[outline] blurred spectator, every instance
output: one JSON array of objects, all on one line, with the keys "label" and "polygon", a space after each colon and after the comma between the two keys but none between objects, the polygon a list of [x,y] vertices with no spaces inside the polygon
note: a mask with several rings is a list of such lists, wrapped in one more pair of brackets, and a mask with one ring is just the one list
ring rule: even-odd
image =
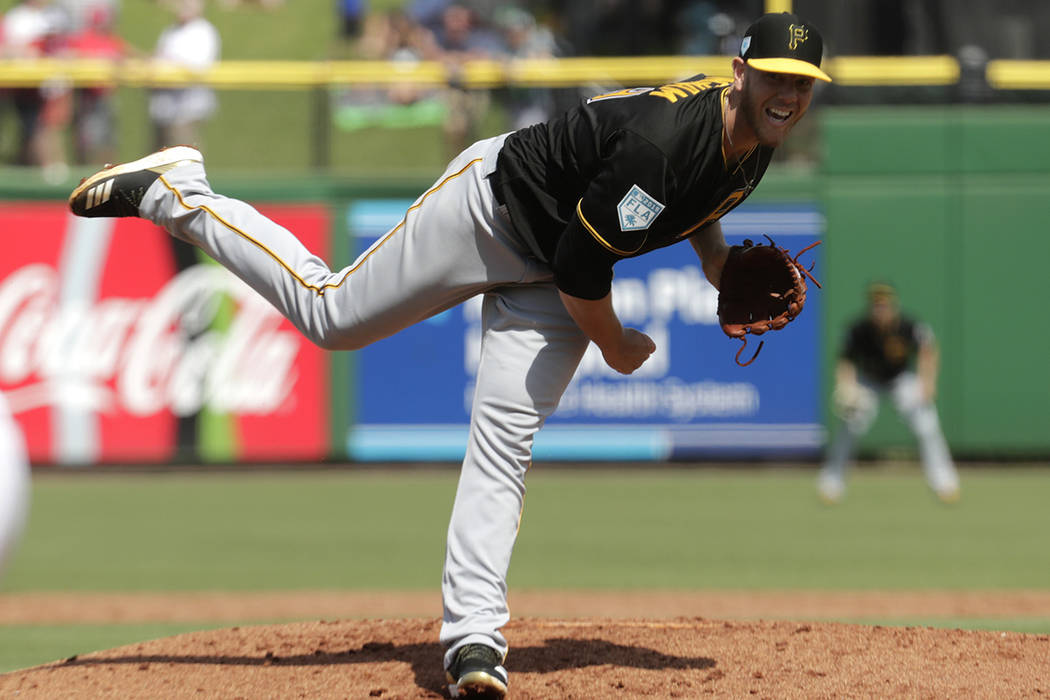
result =
[{"label": "blurred spectator", "polygon": [[[49,18],[48,2],[44,0],[26,0],[8,11],[0,24],[0,34],[3,38],[2,57],[6,59],[27,59],[39,57],[42,53],[41,47],[42,41],[48,30]],[[19,127],[19,147],[13,162],[19,165],[29,165],[35,162],[34,148],[44,99],[38,87],[11,88],[7,97],[15,111]]]},{"label": "blurred spectator", "polygon": [[[495,23],[502,32],[506,55],[509,59],[525,59],[552,58],[559,52],[553,35],[546,27],[539,26],[531,13],[516,7],[506,7],[496,12]],[[509,86],[500,93],[508,112],[509,129],[514,130],[545,121],[553,114],[554,102],[551,89]]]},{"label": "blurred spectator", "polygon": [[837,422],[834,438],[818,478],[818,491],[824,502],[835,503],[841,499],[845,491],[848,466],[860,437],[869,430],[877,414],[880,400],[885,396],[891,397],[898,412],[918,439],[924,474],[930,487],[942,501],[951,502],[959,498],[959,479],[941,429],[935,404],[939,356],[933,333],[927,325],[903,316],[900,312],[896,291],[890,284],[880,282],[869,285],[867,313],[851,325],[836,370],[836,380],[833,397]]},{"label": "blurred spectator", "polygon": [[[87,86],[74,89],[73,122],[73,136],[74,162],[81,164],[116,161],[116,151],[112,86]],[[92,8],[85,20],[83,28],[68,38],[67,47],[70,54],[79,58],[119,61],[131,53],[131,49],[114,31],[115,16],[111,4],[101,3]]]},{"label": "blurred spectator", "polygon": [[89,26],[96,18],[97,13],[104,12],[111,17],[119,17],[120,0],[54,0],[56,6],[59,7],[68,20],[67,30],[71,34],[77,34]]},{"label": "blurred spectator", "polygon": [[[20,140],[16,163],[41,167],[45,178],[51,181],[62,181],[68,172],[62,141],[62,132],[70,120],[71,92],[68,80],[55,78],[38,87],[15,88],[10,91],[10,98],[16,111],[20,128]],[[5,58],[34,59],[57,55],[62,51],[63,33],[67,24],[64,14],[52,5],[51,0],[24,0],[4,15],[2,32],[4,39],[3,49]]]},{"label": "blurred spectator", "polygon": [[225,9],[235,9],[245,5],[256,5],[267,10],[276,8],[284,4],[285,0],[219,0]]},{"label": "blurred spectator", "polygon": [[726,3],[712,0],[696,0],[683,4],[677,15],[675,23],[678,31],[678,53],[693,55],[736,55],[739,50],[743,32],[753,15],[734,7],[725,7]]},{"label": "blurred spectator", "polygon": [[575,0],[564,9],[567,37],[577,55],[609,56],[618,55],[655,55],[673,53],[678,29],[675,23],[674,0]]},{"label": "blurred spectator", "polygon": [[[162,32],[155,47],[154,58],[159,64],[184,68],[196,73],[204,73],[219,59],[221,42],[217,29],[203,16],[204,0],[173,0],[177,21]],[[213,114],[216,108],[216,99],[213,89],[204,85],[191,85],[185,87],[154,89],[150,95],[149,114],[154,130],[154,140],[157,148],[180,144],[196,145],[200,143],[200,128],[204,121]]]},{"label": "blurred spectator", "polygon": [[474,12],[464,5],[452,4],[445,8],[440,27],[435,35],[448,75],[448,85],[445,94],[447,112],[444,127],[446,146],[450,158],[460,152],[474,140],[479,123],[488,108],[490,94],[485,90],[472,89],[465,83],[463,73],[466,61],[487,58],[493,58],[502,52],[502,44],[497,34],[477,25]]},{"label": "blurred spectator", "polygon": [[362,35],[364,21],[367,11],[367,0],[337,0],[340,37],[345,41],[352,41],[357,39]]},{"label": "blurred spectator", "polygon": [[711,0],[696,0],[687,3],[679,10],[676,20],[681,32],[681,38],[680,49],[681,53],[689,55],[713,55],[719,53],[717,38],[712,30],[712,26],[719,26],[716,17],[720,16],[728,18],[728,16],[718,12],[716,3]]},{"label": "blurred spectator", "polygon": [[[384,60],[409,65],[422,61],[439,59],[440,51],[431,33],[411,19],[404,11],[394,10],[385,13],[372,15],[369,20],[360,45],[360,53],[362,57],[371,60]],[[426,88],[407,82],[390,86],[385,95],[392,103],[405,105],[414,103],[427,92]]]},{"label": "blurred spectator", "polygon": [[[385,87],[356,87],[344,89],[339,96],[335,111],[335,122],[339,128],[349,131],[372,126],[391,128],[440,125],[444,122],[445,109],[438,91],[430,86],[404,81]],[[383,13],[374,13],[367,17],[357,52],[358,57],[369,60],[386,61],[410,68],[420,61],[439,59],[440,52],[431,33],[413,20],[404,11],[393,10]]]},{"label": "blurred spectator", "polygon": [[441,29],[443,12],[451,5],[451,0],[411,0],[408,4],[408,15],[418,24],[429,31],[436,33]]}]

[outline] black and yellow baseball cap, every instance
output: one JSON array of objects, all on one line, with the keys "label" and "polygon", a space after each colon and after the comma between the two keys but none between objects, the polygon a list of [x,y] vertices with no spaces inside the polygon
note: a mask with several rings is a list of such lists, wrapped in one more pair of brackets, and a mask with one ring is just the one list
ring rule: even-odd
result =
[{"label": "black and yellow baseball cap", "polygon": [[769,13],[760,17],[747,29],[741,44],[740,57],[755,69],[768,72],[785,73],[807,76],[827,82],[832,80],[820,67],[823,51],[823,40],[817,28],[791,13]]},{"label": "black and yellow baseball cap", "polygon": [[897,293],[895,288],[890,282],[883,280],[876,280],[869,283],[867,290],[868,297],[871,302],[884,301],[894,301],[897,297]]}]

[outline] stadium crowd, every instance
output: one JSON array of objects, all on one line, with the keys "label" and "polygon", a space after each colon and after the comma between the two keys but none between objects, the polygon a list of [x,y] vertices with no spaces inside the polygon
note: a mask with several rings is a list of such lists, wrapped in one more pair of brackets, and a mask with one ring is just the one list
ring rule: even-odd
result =
[{"label": "stadium crowd", "polygon": [[[14,61],[52,58],[120,61],[130,57],[153,59],[193,70],[205,70],[219,58],[219,34],[204,17],[204,0],[166,0],[162,3],[174,19],[158,38],[151,52],[142,50],[125,41],[115,30],[120,0],[21,0],[4,14],[0,23],[0,58]],[[111,86],[73,86],[69,80],[55,78],[37,86],[10,86],[0,89],[0,107],[15,113],[19,134],[12,164],[41,167],[45,180],[61,183],[69,172],[66,144],[66,130],[72,129],[72,162],[81,164],[112,160],[115,154],[115,128]],[[179,89],[156,89],[150,95],[149,115],[157,142],[196,140],[195,127],[214,110],[214,94],[202,85]]]},{"label": "stadium crowd", "polygon": [[[536,1],[510,5],[489,0],[409,0],[396,9],[373,9],[366,0],[334,0],[333,56],[396,61],[443,61],[452,76],[447,87],[437,91],[406,85],[382,91],[355,88],[344,90],[335,108],[335,122],[351,129],[376,123],[389,125],[442,123],[450,155],[475,139],[479,121],[495,98],[506,110],[509,129],[544,120],[559,106],[559,96],[574,100],[576,95],[541,89],[470,90],[457,78],[465,61],[475,58],[499,59],[575,55],[711,54],[728,52],[746,20],[761,10],[761,0],[650,0],[644,3],[611,0],[559,3]],[[150,48],[132,46],[115,30],[121,0],[18,0],[4,13],[0,25],[0,59],[69,58],[107,59],[151,58],[202,72],[219,59],[221,42],[217,32],[205,17],[205,0],[152,0],[173,16],[173,22]],[[12,164],[40,167],[46,180],[60,182],[68,176],[69,163],[86,164],[112,160],[116,149],[112,87],[75,87],[68,81],[52,80],[41,86],[0,87],[0,118],[12,114],[18,130],[17,145],[8,159]],[[206,86],[151,91],[148,110],[155,143],[200,143],[200,125],[215,111],[216,97]],[[210,11],[235,11],[248,5],[270,10],[287,0],[216,0]],[[71,130],[71,152],[67,154],[67,132]]]},{"label": "stadium crowd", "polygon": [[[541,121],[579,97],[575,90],[504,89],[493,92],[467,89],[457,77],[465,60],[482,57],[500,60],[519,57],[645,55],[711,55],[735,53],[748,20],[764,11],[764,0],[570,0],[521,0],[516,4],[484,0],[406,0],[399,5],[358,0],[332,0],[332,57],[401,61],[443,61],[452,79],[442,91],[407,85],[381,91],[355,88],[342,91],[332,107],[335,125],[349,130],[376,124],[391,126],[441,123],[451,155],[476,138],[479,121],[495,99],[505,110],[509,130]],[[981,71],[989,58],[1050,58],[1050,5],[1040,7],[1018,0],[860,0],[848,4],[830,0],[796,0],[794,8],[836,38],[825,50],[836,55],[952,54]],[[220,58],[220,37],[204,13],[277,8],[288,0],[210,0],[149,0],[170,13],[172,22],[152,47],[133,47],[115,31],[121,0],[11,0],[0,22],[0,59],[31,59],[41,57],[78,57],[119,61],[127,57],[151,58],[201,72]],[[73,87],[68,81],[50,80],[42,86],[0,86],[0,120],[17,123],[17,147],[8,149],[13,164],[39,166],[48,181],[63,181],[69,162],[84,164],[110,160],[116,149],[111,87]],[[201,126],[215,110],[216,96],[203,85],[177,90],[153,90],[148,104],[155,143],[199,142]]]}]

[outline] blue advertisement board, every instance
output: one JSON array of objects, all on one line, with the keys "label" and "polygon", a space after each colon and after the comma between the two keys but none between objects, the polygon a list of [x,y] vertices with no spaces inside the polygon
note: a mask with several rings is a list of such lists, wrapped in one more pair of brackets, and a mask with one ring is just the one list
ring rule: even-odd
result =
[{"label": "blue advertisement board", "polygon": [[[622,376],[606,366],[597,348],[591,345],[557,410],[534,441],[534,458],[544,460],[660,460],[722,457],[737,458],[806,457],[818,454],[824,438],[819,401],[819,350],[822,292],[811,285],[804,313],[785,331],[764,334],[765,346],[756,362],[744,368],[733,362],[740,342],[726,337],[717,323],[717,291],[705,280],[691,245],[683,243],[617,263],[613,300],[623,324],[643,330],[655,340],[658,350],[634,375]],[[460,460],[464,453],[481,333],[481,296],[358,351],[351,389],[357,396],[356,423],[348,428],[347,449],[352,460]],[[763,243],[762,233],[794,252],[821,238],[824,219],[813,204],[744,204],[721,220],[728,243],[737,244],[748,238]],[[348,210],[348,228],[358,250],[363,250],[399,222],[411,201],[372,200],[355,202]],[[819,280],[820,246],[806,254],[805,260],[815,262]],[[742,358],[750,357],[759,339],[751,338]]]}]

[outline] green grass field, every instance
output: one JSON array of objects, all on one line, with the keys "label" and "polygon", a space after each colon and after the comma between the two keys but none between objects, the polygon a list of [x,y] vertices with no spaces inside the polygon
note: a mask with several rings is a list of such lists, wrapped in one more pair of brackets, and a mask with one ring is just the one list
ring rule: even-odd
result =
[{"label": "green grass field", "polygon": [[[926,491],[917,470],[880,470],[857,475],[845,504],[829,509],[815,499],[811,470],[683,470],[561,471],[539,467],[529,477],[525,515],[510,580],[519,587],[614,588],[1050,589],[1050,550],[1045,546],[1050,480],[1039,470],[970,471],[966,475],[964,501],[952,507],[939,504]],[[5,590],[236,590],[430,588],[438,579],[457,472],[439,469],[419,471],[338,471],[237,474],[177,473],[44,476],[36,480],[30,526],[3,586]]]},{"label": "green grass field", "polygon": [[[847,502],[829,509],[816,500],[811,469],[681,470],[658,468],[564,471],[538,466],[530,476],[525,515],[509,578],[511,588],[803,590],[1050,590],[1050,550],[1045,545],[1050,481],[1042,469],[965,469],[963,501],[953,506],[942,505],[928,494],[916,468],[864,469],[853,480]],[[458,474],[453,470],[437,470],[39,475],[35,480],[30,524],[0,590],[8,592],[351,589],[436,590],[439,584],[446,526]],[[11,670],[91,650],[217,625],[202,621],[200,625],[164,624],[8,626],[0,628],[0,670]],[[1050,619],[996,620],[901,619],[865,620],[887,624],[926,624],[1048,633]]]}]

